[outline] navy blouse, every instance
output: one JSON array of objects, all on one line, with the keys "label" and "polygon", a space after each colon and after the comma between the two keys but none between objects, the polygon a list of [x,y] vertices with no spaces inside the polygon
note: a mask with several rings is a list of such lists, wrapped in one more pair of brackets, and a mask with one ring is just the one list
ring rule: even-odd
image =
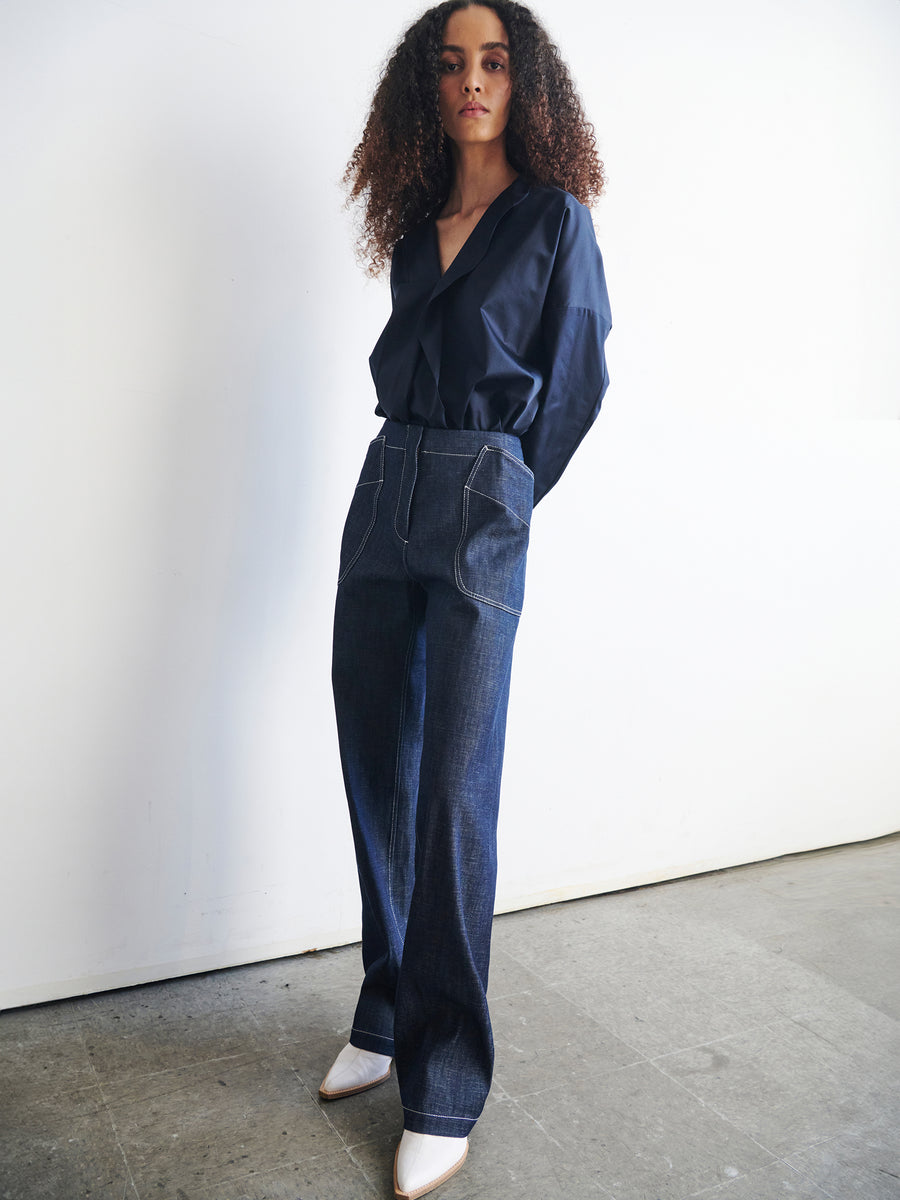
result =
[{"label": "navy blouse", "polygon": [[529,184],[520,176],[489,205],[447,271],[442,275],[434,217],[405,234],[394,250],[391,269],[392,314],[369,359],[381,417],[428,427],[504,431],[521,437],[524,458],[535,477],[535,504],[555,483],[598,413],[608,380],[603,344],[612,324],[602,261],[589,211],[564,190]]}]

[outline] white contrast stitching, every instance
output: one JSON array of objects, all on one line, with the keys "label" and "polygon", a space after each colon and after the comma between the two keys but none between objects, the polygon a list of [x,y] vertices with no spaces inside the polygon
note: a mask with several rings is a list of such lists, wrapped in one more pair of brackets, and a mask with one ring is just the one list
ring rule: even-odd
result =
[{"label": "white contrast stitching", "polygon": [[397,933],[402,944],[403,932],[400,927],[395,906],[393,883],[394,855],[397,827],[397,813],[405,716],[410,678],[410,668],[417,632],[414,622],[410,630],[405,661],[403,683],[400,706],[394,785],[392,801],[391,824],[389,847],[388,893],[391,913]]},{"label": "white contrast stitching", "polygon": [[[464,487],[462,528],[454,559],[454,572],[458,588],[462,594],[497,608],[517,617],[521,617],[522,609],[517,609],[498,601],[476,593],[465,586],[461,576],[460,563],[461,551],[467,534],[470,492],[474,490],[467,481]],[[486,453],[493,450],[506,454],[513,461],[524,468],[524,464],[501,448],[485,445],[479,453],[478,457],[469,475],[469,479],[473,478],[478,470]]]},{"label": "white contrast stitching", "polygon": [[377,484],[377,490],[372,503],[372,512],[369,524],[355,552],[352,556],[345,569],[338,577],[337,584],[340,585],[347,576],[365,548],[375,524],[380,493],[384,480],[384,440],[383,436],[372,440],[369,445],[369,449],[377,443],[381,443],[380,479],[373,481],[368,481],[364,484],[358,484],[354,492],[354,499],[360,487],[367,486],[371,483]]},{"label": "white contrast stitching", "polygon": [[[406,466],[406,458],[401,471],[398,489],[398,497],[395,509],[394,523],[394,531],[399,540],[406,546],[409,542],[402,537],[397,526],[397,519],[399,515],[399,511],[403,496],[403,489],[404,477]],[[397,449],[402,449],[405,457],[406,455],[406,447],[394,447]]]},{"label": "white contrast stitching", "polygon": [[464,487],[469,491],[479,495],[502,507],[514,517],[528,528],[530,528],[529,523],[519,516],[516,512],[503,502],[496,498],[480,491],[467,484]]},{"label": "white contrast stitching", "polygon": [[413,1109],[411,1107],[404,1105],[404,1111],[438,1119],[442,1119],[466,1121],[477,1121],[479,1117],[457,1116],[442,1114],[435,1114]]},{"label": "white contrast stitching", "polygon": [[389,1042],[393,1042],[393,1038],[359,1028],[355,1026],[351,1026],[351,1031],[363,1034],[363,1035],[378,1038]]},{"label": "white contrast stitching", "polygon": [[488,446],[489,449],[500,452],[517,466],[523,469],[534,480],[534,474],[524,461],[518,458],[503,447]]}]

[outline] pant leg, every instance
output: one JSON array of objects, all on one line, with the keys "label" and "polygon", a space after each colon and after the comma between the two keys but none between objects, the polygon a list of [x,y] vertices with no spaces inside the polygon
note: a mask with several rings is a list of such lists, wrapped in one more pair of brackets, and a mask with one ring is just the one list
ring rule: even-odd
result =
[{"label": "pant leg", "polygon": [[406,450],[382,436],[371,444],[346,522],[335,611],[332,678],[341,759],[357,859],[362,905],[364,978],[349,1040],[356,1046],[383,1054],[394,1054],[394,1005],[413,881],[414,827],[424,699],[424,592],[408,577],[404,565],[405,540],[397,534],[394,522],[402,484]]},{"label": "pant leg", "polygon": [[454,595],[438,598],[432,592],[428,598],[426,697],[416,830],[415,876],[396,1001],[395,1046],[406,1128],[419,1132],[466,1136],[483,1109],[492,1078],[493,1044],[486,993],[497,868],[496,837],[509,681],[516,618],[507,613],[485,612],[476,601]]},{"label": "pant leg", "polygon": [[501,446],[479,446],[477,435],[428,430],[424,439],[411,523],[407,565],[426,592],[426,692],[416,820],[415,875],[396,1000],[395,1047],[405,1127],[419,1133],[466,1136],[481,1112],[489,1091],[493,1064],[493,1043],[486,995],[496,878],[496,833],[512,654],[522,599],[532,488],[530,472]]}]

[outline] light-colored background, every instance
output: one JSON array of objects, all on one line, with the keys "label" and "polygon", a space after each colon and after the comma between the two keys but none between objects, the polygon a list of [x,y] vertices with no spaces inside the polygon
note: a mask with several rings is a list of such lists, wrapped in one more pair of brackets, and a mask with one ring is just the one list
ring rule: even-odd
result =
[{"label": "light-colored background", "polygon": [[[0,305],[2,552],[2,939],[0,1004],[19,1004],[340,943],[358,937],[358,901],[328,691],[330,619],[341,522],[375,418],[366,358],[388,312],[386,285],[366,282],[355,265],[338,183],[384,53],[419,8],[401,0],[333,5],[274,0],[4,0],[0,5]],[[900,300],[900,10],[894,0],[760,0],[754,3],[556,0],[544,8],[597,126],[611,182],[597,217],[613,303],[612,385],[598,425],[534,520],[528,597],[516,662],[502,813],[499,908],[517,907],[890,832],[900,827]]]}]

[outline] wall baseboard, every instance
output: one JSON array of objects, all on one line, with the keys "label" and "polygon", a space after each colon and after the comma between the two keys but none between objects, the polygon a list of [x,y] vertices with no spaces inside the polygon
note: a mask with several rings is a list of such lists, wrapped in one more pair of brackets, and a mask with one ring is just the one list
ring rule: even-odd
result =
[{"label": "wall baseboard", "polygon": [[[118,989],[172,980],[197,974],[243,966],[349,945],[359,941],[360,927],[335,928],[315,946],[302,946],[286,941],[236,951],[224,949],[219,953],[190,959],[139,965],[123,970],[62,980],[44,981],[0,993],[0,1011],[96,994]],[[849,843],[827,844],[740,863],[725,863],[715,860],[680,865],[672,869],[632,873],[619,877],[536,892],[523,892],[508,896],[496,906],[497,915],[666,882],[712,872],[751,866],[757,863],[839,850],[847,846],[868,844],[900,837],[900,830]]]}]

